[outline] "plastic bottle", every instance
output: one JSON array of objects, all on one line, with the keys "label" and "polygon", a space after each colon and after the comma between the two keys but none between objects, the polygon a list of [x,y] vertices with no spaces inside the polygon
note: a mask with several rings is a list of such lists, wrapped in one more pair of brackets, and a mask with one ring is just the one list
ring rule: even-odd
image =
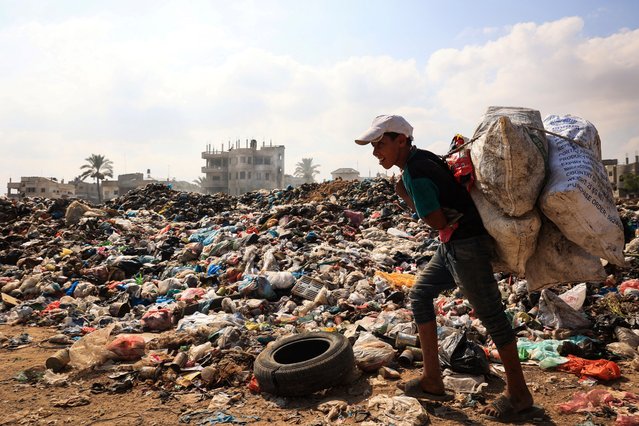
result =
[{"label": "plastic bottle", "polygon": [[206,342],[206,343],[196,346],[191,347],[188,352],[189,360],[195,363],[201,359],[205,354],[211,350],[212,346],[211,342]]}]

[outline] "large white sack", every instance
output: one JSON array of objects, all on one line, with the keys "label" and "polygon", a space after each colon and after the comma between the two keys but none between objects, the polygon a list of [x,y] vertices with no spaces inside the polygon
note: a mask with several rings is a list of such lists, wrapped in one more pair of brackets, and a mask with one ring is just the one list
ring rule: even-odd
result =
[{"label": "large white sack", "polygon": [[470,194],[478,210],[487,231],[494,239],[497,258],[493,267],[500,272],[511,272],[523,277],[526,263],[535,251],[538,236],[541,225],[541,218],[536,208],[520,217],[512,217],[504,215],[498,208],[491,204],[477,188],[473,187]]},{"label": "large white sack", "polygon": [[578,283],[590,281],[601,281],[605,279],[606,275],[599,258],[588,253],[578,245],[568,240],[554,224],[547,219],[542,219],[542,226],[538,237],[536,250],[526,264],[526,277],[528,291],[535,291],[561,283]]},{"label": "large white sack", "polygon": [[547,142],[542,131],[532,129],[544,129],[539,111],[516,107],[500,107],[490,106],[473,136],[475,140],[471,146],[471,159],[475,169],[476,184],[489,201],[499,207],[504,214],[515,217],[523,215],[532,210],[541,191],[546,172]]},{"label": "large white sack", "polygon": [[601,159],[601,144],[596,128],[588,121],[578,117],[550,115],[544,119],[544,125],[548,131],[575,139],[579,143],[573,143],[559,137],[548,135],[550,172],[547,183],[542,191],[539,204],[545,216],[552,220],[566,237],[580,246],[591,254],[598,256],[618,265],[624,265],[623,249],[624,245],[623,226],[617,210],[611,185]]}]

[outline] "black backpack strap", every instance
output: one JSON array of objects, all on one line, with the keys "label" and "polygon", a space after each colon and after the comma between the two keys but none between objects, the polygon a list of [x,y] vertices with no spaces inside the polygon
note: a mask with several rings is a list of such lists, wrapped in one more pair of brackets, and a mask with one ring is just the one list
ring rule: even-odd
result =
[{"label": "black backpack strap", "polygon": [[426,155],[428,159],[435,163],[446,170],[451,176],[454,180],[454,174],[445,160],[441,157],[429,151],[425,150],[419,150],[422,151]]}]

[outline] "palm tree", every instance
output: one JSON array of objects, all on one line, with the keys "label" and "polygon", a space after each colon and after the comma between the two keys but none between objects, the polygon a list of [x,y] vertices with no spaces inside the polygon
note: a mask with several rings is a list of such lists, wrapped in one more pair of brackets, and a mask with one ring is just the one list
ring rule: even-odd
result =
[{"label": "palm tree", "polygon": [[206,177],[207,176],[199,176],[197,179],[193,180],[193,183],[197,185],[202,193],[207,193],[206,184],[208,181]]},{"label": "palm tree", "polygon": [[80,176],[79,176],[81,180],[91,177],[96,180],[99,204],[102,202],[102,195],[100,189],[100,181],[107,177],[113,177],[113,162],[102,155],[90,154],[92,155],[84,160],[88,162],[80,167],[84,170]]},{"label": "palm tree", "polygon": [[294,174],[297,177],[303,178],[305,182],[314,182],[314,176],[320,173],[318,169],[321,165],[312,164],[313,160],[312,158],[302,158],[302,161],[296,164],[296,168]]}]

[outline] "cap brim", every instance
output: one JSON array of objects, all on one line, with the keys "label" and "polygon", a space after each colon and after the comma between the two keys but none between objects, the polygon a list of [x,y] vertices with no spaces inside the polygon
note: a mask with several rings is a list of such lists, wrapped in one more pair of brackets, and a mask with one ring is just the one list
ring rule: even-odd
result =
[{"label": "cap brim", "polygon": [[383,130],[378,128],[371,128],[359,137],[360,138],[355,139],[355,143],[361,145],[366,145],[372,142],[376,142],[382,138],[384,134]]}]

